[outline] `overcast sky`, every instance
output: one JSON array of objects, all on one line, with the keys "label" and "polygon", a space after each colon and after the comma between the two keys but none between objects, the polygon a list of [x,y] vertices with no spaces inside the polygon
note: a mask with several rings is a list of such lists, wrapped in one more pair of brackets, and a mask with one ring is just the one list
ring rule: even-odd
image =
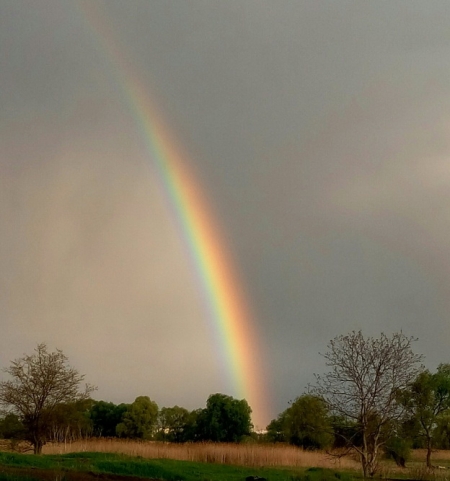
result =
[{"label": "overcast sky", "polygon": [[266,365],[266,382],[273,419],[325,369],[321,353],[332,337],[360,329],[369,336],[399,331],[419,338],[414,350],[424,354],[429,369],[449,360],[450,320],[450,3],[446,0],[347,1],[295,0],[117,0],[81,2],[74,0],[1,0],[0,11],[0,365],[5,366],[42,341],[63,350],[88,381],[99,386],[95,398],[116,402],[132,402],[137,395],[148,395],[161,406],[203,407],[211,392],[234,394],[224,379],[221,363],[185,244],[152,166],[152,159],[127,97],[123,77],[91,12],[104,22],[137,78],[160,109],[184,156],[187,168],[195,172],[238,267],[242,284],[254,314]]}]

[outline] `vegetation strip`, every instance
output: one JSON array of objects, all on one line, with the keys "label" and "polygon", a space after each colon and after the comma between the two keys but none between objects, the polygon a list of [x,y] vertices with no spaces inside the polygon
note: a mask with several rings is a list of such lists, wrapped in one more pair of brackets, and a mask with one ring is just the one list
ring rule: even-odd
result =
[{"label": "vegetation strip", "polygon": [[[40,456],[5,453],[0,453],[0,466],[19,469],[21,473],[20,480],[25,479],[21,476],[34,479],[47,480],[45,476],[40,477],[39,472],[67,473],[66,479],[75,480],[72,475],[76,473],[85,473],[85,479],[95,477],[115,479],[129,477],[145,479],[155,479],[169,481],[243,481],[248,477],[263,478],[269,481],[349,481],[353,478],[350,475],[320,468],[312,468],[308,470],[272,468],[252,468],[241,466],[222,465],[210,463],[199,463],[161,459],[146,460],[122,455],[98,453],[74,453],[66,455],[44,455]],[[11,475],[12,471],[5,474]],[[76,481],[81,479],[77,476]]]},{"label": "vegetation strip", "polygon": [[[126,454],[151,459],[163,459],[259,467],[289,466],[293,469],[317,466],[334,468],[339,458],[339,468],[352,469],[358,462],[365,477],[379,475],[386,477],[386,470],[390,469],[383,460],[383,456],[393,459],[399,469],[410,469],[411,448],[426,448],[424,459],[427,471],[448,470],[448,465],[436,464],[435,450],[450,448],[450,364],[440,364],[434,374],[421,365],[422,356],[412,351],[412,343],[417,340],[400,332],[378,337],[365,337],[360,330],[330,340],[324,355],[329,372],[316,376],[316,384],[292,402],[289,407],[269,423],[266,430],[253,431],[251,408],[245,399],[239,400],[218,392],[209,396],[205,408],[189,411],[179,406],[159,408],[148,396],[138,396],[133,403],[120,405],[89,399],[94,387],[88,385],[82,390],[79,386],[84,377],[68,364],[68,358],[59,350],[50,353],[44,343],[38,345],[34,353],[15,360],[4,370],[10,379],[0,382],[0,408],[3,416],[0,420],[0,448],[23,453],[33,449],[34,454],[82,451]],[[305,460],[305,454],[313,451],[316,459]],[[123,473],[138,476],[139,472]]]}]

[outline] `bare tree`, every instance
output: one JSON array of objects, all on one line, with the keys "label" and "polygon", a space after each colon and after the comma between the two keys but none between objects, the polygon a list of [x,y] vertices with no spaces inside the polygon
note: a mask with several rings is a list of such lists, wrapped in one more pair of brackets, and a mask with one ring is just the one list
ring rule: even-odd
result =
[{"label": "bare tree", "polygon": [[91,393],[95,388],[87,383],[83,391],[79,391],[79,386],[85,375],[80,375],[77,371],[68,365],[68,360],[61,350],[54,352],[48,352],[46,344],[41,342],[37,347],[32,355],[27,355],[12,362],[9,368],[3,370],[11,376],[10,380],[0,382],[0,404],[10,411],[16,413],[20,418],[25,426],[27,439],[31,444],[35,454],[41,453],[43,445],[46,443],[48,431],[52,415],[58,405],[62,403],[72,402],[89,398]]},{"label": "bare tree", "polygon": [[397,401],[399,391],[406,388],[416,377],[422,368],[420,364],[423,356],[414,354],[410,345],[416,339],[405,336],[402,332],[394,333],[391,337],[381,334],[380,338],[364,337],[361,331],[353,332],[347,335],[338,336],[328,344],[328,352],[323,355],[331,370],[322,376],[316,375],[317,385],[312,388],[313,393],[319,395],[327,404],[331,412],[345,421],[350,421],[358,428],[345,435],[345,430],[339,435],[344,438],[348,448],[359,453],[364,477],[374,475],[377,469],[379,452],[386,440],[386,432],[392,424],[402,416],[402,407]]}]

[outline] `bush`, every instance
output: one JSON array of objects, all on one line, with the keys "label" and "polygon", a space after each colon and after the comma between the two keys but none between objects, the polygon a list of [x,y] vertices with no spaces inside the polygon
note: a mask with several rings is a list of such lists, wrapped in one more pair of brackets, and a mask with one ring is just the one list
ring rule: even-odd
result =
[{"label": "bush", "polygon": [[389,439],[385,446],[385,454],[388,459],[393,459],[398,466],[405,467],[405,463],[410,457],[411,444],[409,441],[397,436]]},{"label": "bush", "polygon": [[17,415],[10,413],[0,420],[0,438],[16,440],[20,439],[24,439],[25,435],[25,429],[22,423]]}]

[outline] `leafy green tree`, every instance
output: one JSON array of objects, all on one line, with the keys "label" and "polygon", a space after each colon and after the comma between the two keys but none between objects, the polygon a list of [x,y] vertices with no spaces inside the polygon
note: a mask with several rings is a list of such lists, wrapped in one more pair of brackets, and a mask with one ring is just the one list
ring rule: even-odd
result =
[{"label": "leafy green tree", "polygon": [[16,414],[10,413],[0,420],[0,438],[7,439],[24,439],[25,435],[25,428],[19,417]]},{"label": "leafy green tree", "polygon": [[333,441],[332,428],[326,404],[321,398],[308,394],[304,394],[296,399],[293,403],[287,410],[285,420],[285,426],[288,440],[291,444],[302,447],[306,449],[324,449],[330,446]]},{"label": "leafy green tree", "polygon": [[434,432],[435,448],[445,450],[450,450],[450,414],[443,414],[437,419],[436,426]]},{"label": "leafy green tree", "polygon": [[184,427],[183,436],[183,442],[189,442],[189,441],[193,442],[202,440],[201,438],[201,434],[198,422],[204,409],[197,409],[190,412],[188,416]]},{"label": "leafy green tree", "polygon": [[284,411],[274,420],[267,426],[267,439],[271,442],[285,442],[308,449],[324,449],[333,443],[333,428],[329,414],[325,403],[321,398],[308,394],[304,394],[296,399],[289,408]]},{"label": "leafy green tree", "polygon": [[89,410],[94,401],[89,399],[74,402],[58,404],[49,418],[48,427],[48,439],[53,442],[66,442],[73,441],[77,439],[84,438],[92,435],[93,425],[89,415]]},{"label": "leafy green tree", "polygon": [[286,410],[279,414],[277,418],[272,420],[266,428],[267,432],[266,437],[268,442],[274,443],[283,442],[283,443],[288,441],[288,435],[286,427],[287,421],[286,419],[287,415],[287,410]]},{"label": "leafy green tree", "polygon": [[433,374],[428,371],[421,372],[414,381],[409,384],[407,388],[402,390],[398,396],[400,401],[414,421],[417,428],[417,436],[424,438],[426,445],[427,452],[426,457],[426,463],[427,467],[431,467],[431,455],[433,447],[434,437],[434,431],[438,424],[438,419],[450,410],[450,364],[442,364],[438,366],[437,372]]},{"label": "leafy green tree", "polygon": [[116,427],[122,421],[122,417],[129,407],[129,404],[123,404],[116,405],[112,402],[96,401],[91,408],[89,414],[93,424],[93,432],[94,436],[112,437],[116,437]]},{"label": "leafy green tree", "polygon": [[387,439],[384,449],[387,458],[392,458],[399,467],[405,467],[405,462],[409,459],[410,455],[411,447],[411,441],[406,436],[398,435],[393,435]]},{"label": "leafy green tree", "polygon": [[178,406],[172,407],[163,407],[159,413],[159,425],[158,438],[164,441],[175,442],[183,442],[187,441],[186,436],[187,432],[186,429],[189,422],[190,414],[188,410]]},{"label": "leafy green tree", "polygon": [[236,400],[233,397],[218,393],[209,396],[206,408],[199,413],[197,420],[197,438],[200,440],[207,440],[215,442],[238,442],[245,436],[249,436],[252,428],[251,417],[251,409],[246,400]]},{"label": "leafy green tree", "polygon": [[330,421],[332,426],[334,439],[333,444],[333,448],[343,448],[348,447],[349,443],[348,439],[349,440],[357,445],[361,445],[360,438],[360,430],[357,422],[343,416],[335,415],[330,416]]},{"label": "leafy green tree", "polygon": [[40,343],[33,354],[27,355],[12,362],[9,368],[3,370],[10,376],[9,380],[0,382],[0,404],[13,413],[18,415],[26,430],[26,438],[31,444],[36,455],[41,453],[43,445],[47,442],[50,422],[53,414],[57,406],[62,403],[68,403],[88,399],[95,388],[86,384],[84,390],[79,391],[79,386],[85,377],[68,365],[68,360],[61,350],[49,353],[45,343]]},{"label": "leafy green tree", "polygon": [[155,431],[157,425],[158,415],[158,405],[147,396],[138,396],[135,400],[128,408],[122,416],[122,422],[117,425],[116,430],[117,435],[121,437],[147,439],[151,439]]}]

